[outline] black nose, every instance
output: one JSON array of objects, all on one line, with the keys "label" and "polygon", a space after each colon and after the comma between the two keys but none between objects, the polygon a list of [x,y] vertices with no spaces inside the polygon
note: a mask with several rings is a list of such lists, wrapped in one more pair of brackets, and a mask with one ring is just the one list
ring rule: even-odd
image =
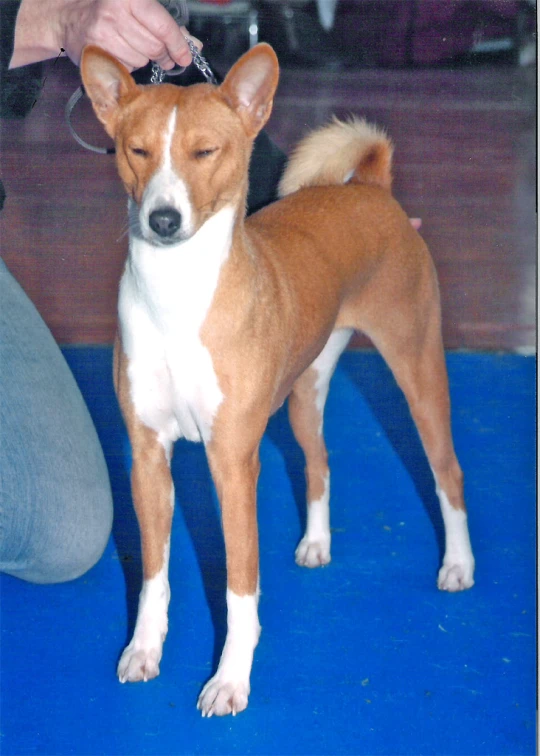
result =
[{"label": "black nose", "polygon": [[152,230],[162,238],[167,238],[172,236],[179,230],[181,223],[181,216],[178,211],[171,207],[165,207],[153,211],[149,217],[149,224]]}]

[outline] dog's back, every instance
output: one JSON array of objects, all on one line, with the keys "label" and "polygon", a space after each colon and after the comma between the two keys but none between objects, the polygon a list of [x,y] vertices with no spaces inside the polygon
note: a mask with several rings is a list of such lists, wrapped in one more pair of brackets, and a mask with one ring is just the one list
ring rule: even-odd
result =
[{"label": "dog's back", "polygon": [[[302,268],[301,276],[285,274],[286,279],[300,282],[317,293],[322,286],[327,297],[330,280],[345,282],[348,289],[354,280],[361,288],[375,265],[387,258],[392,271],[403,268],[400,259],[403,255],[424,257],[428,254],[424,242],[411,225],[407,215],[391,194],[393,145],[383,131],[361,119],[335,120],[312,132],[299,143],[289,160],[279,187],[280,200],[246,219],[246,229],[257,245],[260,258],[269,258],[269,264],[283,271]],[[342,271],[337,277],[331,274],[337,267]],[[341,289],[334,294],[341,300]]]}]

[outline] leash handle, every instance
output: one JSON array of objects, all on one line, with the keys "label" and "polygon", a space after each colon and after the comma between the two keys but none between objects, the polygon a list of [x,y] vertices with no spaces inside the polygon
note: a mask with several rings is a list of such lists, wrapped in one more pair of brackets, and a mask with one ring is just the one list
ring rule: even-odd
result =
[{"label": "leash handle", "polygon": [[186,27],[189,21],[189,9],[187,0],[158,0],[159,3],[165,8],[175,21],[179,27],[183,26]]}]

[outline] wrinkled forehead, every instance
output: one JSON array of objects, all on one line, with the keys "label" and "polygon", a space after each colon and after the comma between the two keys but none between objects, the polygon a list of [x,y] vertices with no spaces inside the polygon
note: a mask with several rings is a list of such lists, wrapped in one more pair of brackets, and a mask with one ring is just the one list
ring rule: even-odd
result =
[{"label": "wrinkled forehead", "polygon": [[121,131],[124,138],[141,138],[151,145],[162,146],[172,140],[175,146],[191,146],[185,143],[203,139],[223,141],[231,137],[238,125],[238,117],[218,94],[207,85],[197,85],[187,88],[165,85],[168,89],[164,92],[164,87],[146,87],[141,95],[126,109]]}]

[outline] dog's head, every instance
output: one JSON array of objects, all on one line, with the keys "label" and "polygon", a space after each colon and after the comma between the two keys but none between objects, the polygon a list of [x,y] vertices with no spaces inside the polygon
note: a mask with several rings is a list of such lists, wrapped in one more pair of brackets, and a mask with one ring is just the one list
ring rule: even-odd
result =
[{"label": "dog's head", "polygon": [[278,59],[269,44],[259,44],[244,55],[231,69],[222,85],[218,87],[207,84],[179,87],[170,84],[138,86],[123,65],[98,47],[88,46],[83,51],[81,65],[83,83],[97,116],[115,142],[118,169],[127,192],[135,204],[134,211],[136,232],[154,245],[176,244],[193,236],[206,221],[225,206],[232,206],[244,212],[248,168],[253,140],[269,118],[279,75]]}]

